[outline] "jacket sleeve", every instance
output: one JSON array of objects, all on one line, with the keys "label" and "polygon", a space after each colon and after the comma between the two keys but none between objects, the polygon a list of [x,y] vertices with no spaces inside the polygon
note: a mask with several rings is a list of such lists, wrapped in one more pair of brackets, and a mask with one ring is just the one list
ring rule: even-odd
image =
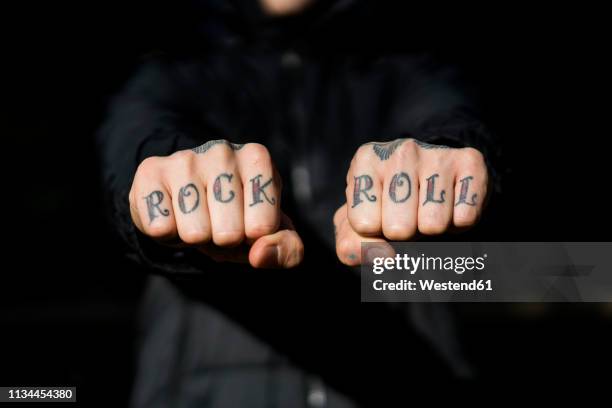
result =
[{"label": "jacket sleeve", "polygon": [[419,57],[414,59],[409,69],[394,67],[390,76],[397,78],[399,83],[394,115],[396,126],[400,127],[399,134],[403,137],[412,137],[424,142],[448,145],[452,147],[473,147],[481,151],[486,161],[489,172],[489,177],[496,192],[501,191],[501,178],[503,171],[501,160],[501,144],[499,139],[487,124],[483,109],[483,102],[478,89],[467,79],[465,74],[454,66],[441,64],[431,57]]},{"label": "jacket sleeve", "polygon": [[135,228],[130,216],[128,195],[135,172],[140,162],[148,156],[168,155],[178,150],[195,147],[204,140],[215,138],[214,129],[206,125],[203,115],[199,114],[201,107],[193,96],[193,89],[197,89],[197,84],[190,80],[188,64],[160,59],[146,61],[128,82],[124,88],[113,100],[106,120],[97,135],[97,148],[102,169],[102,181],[111,220],[122,240],[127,246],[127,256],[159,272],[197,272],[207,260],[201,256],[189,259],[185,252],[167,248],[147,239]]}]

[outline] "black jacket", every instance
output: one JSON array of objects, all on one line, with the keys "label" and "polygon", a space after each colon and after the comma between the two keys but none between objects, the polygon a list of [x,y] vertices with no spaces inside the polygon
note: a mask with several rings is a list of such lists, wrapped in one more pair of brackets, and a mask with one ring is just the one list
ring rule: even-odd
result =
[{"label": "black jacket", "polygon": [[[371,403],[412,376],[419,379],[470,375],[470,368],[460,352],[449,313],[444,306],[431,304],[394,305],[360,304],[358,274],[335,259],[332,215],[344,201],[345,177],[351,157],[361,143],[408,136],[429,142],[478,147],[488,159],[494,158],[498,147],[478,117],[478,106],[455,69],[441,65],[422,53],[400,54],[376,48],[375,41],[360,48],[351,42],[347,29],[358,31],[364,21],[364,4],[348,1],[317,4],[300,17],[272,20],[264,19],[255,2],[198,2],[184,21],[194,38],[176,52],[160,52],[149,56],[115,99],[98,139],[112,220],[124,242],[128,256],[162,277],[152,279],[143,304],[139,372],[133,396],[134,407],[203,406],[348,406]],[[294,221],[306,245],[305,263],[292,271],[253,271],[249,267],[214,263],[198,253],[161,247],[139,234],[130,220],[127,195],[137,166],[144,158],[190,148],[212,139],[262,143],[268,147],[284,182],[282,207]]]}]

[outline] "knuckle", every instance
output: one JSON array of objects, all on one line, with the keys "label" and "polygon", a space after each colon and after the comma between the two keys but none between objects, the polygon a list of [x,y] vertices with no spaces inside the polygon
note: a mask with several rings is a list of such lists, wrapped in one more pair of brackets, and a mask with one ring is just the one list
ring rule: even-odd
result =
[{"label": "knuckle", "polygon": [[239,244],[243,241],[244,235],[243,231],[224,231],[220,232],[213,233],[213,240],[214,244],[220,247],[231,247],[235,246]]},{"label": "knuckle", "polygon": [[195,229],[185,231],[181,231],[180,234],[181,240],[185,243],[189,245],[194,245],[208,243],[211,239],[211,234],[210,230],[203,228]]},{"label": "knuckle", "polygon": [[141,175],[148,176],[156,173],[161,165],[162,157],[156,156],[151,156],[146,158],[142,161],[138,167],[136,174]]},{"label": "knuckle", "polygon": [[397,162],[404,163],[416,163],[418,158],[418,148],[416,144],[413,139],[406,139],[396,148],[393,154],[392,159]]},{"label": "knuckle", "polygon": [[414,139],[410,138],[408,138],[403,141],[399,146],[397,150],[400,155],[408,155],[413,156],[417,154],[418,152],[418,146]]},{"label": "knuckle", "polygon": [[210,154],[210,158],[205,158],[204,156],[200,156],[201,162],[206,163],[210,161],[211,159],[223,162],[223,163],[231,161],[234,157],[234,151],[230,146],[229,142],[225,143],[220,143],[216,145],[214,149],[210,149],[207,154]]},{"label": "knuckle", "polygon": [[426,218],[420,219],[418,225],[419,232],[425,235],[438,235],[443,233],[447,230],[448,224],[435,218],[427,217]]},{"label": "knuckle", "polygon": [[255,223],[247,225],[245,233],[248,238],[259,238],[263,236],[272,234],[277,231],[278,225],[274,224]]},{"label": "knuckle", "polygon": [[414,236],[415,232],[415,228],[405,226],[397,225],[391,225],[386,227],[385,227],[383,232],[385,237],[389,240],[394,241],[404,241],[409,239]]},{"label": "knuckle", "polygon": [[366,143],[365,143],[359,146],[354,155],[354,158],[356,158],[367,154],[372,148],[372,143],[370,142]]},{"label": "knuckle", "polygon": [[195,156],[194,152],[190,150],[182,150],[176,152],[169,156],[169,158],[172,164],[177,165],[181,165],[190,164],[193,160]]},{"label": "knuckle", "polygon": [[271,156],[268,150],[264,145],[257,143],[249,143],[244,146],[242,150],[243,150],[248,160],[254,164],[266,164],[271,163]]},{"label": "knuckle", "polygon": [[453,224],[457,227],[469,227],[475,224],[478,220],[479,216],[478,212],[475,208],[471,207],[462,206],[461,208],[457,208],[453,216]]},{"label": "knuckle", "polygon": [[368,218],[357,218],[353,217],[350,221],[352,228],[358,233],[362,235],[370,236],[377,235],[381,232],[381,226],[379,220],[372,219]]},{"label": "knuckle", "polygon": [[463,228],[470,227],[476,224],[477,218],[475,215],[469,216],[464,216],[466,215],[462,216],[459,216],[455,218],[454,219],[454,224],[456,227]]},{"label": "knuckle", "polygon": [[452,169],[453,162],[445,151],[431,151],[427,158],[421,161],[420,168],[436,168],[440,174],[447,172],[451,167]]},{"label": "knuckle", "polygon": [[190,151],[180,151],[174,153],[168,157],[168,165],[167,169],[172,172],[178,172],[188,174],[192,173],[193,169],[194,159],[195,154]]},{"label": "knuckle", "polygon": [[372,146],[369,144],[365,144],[360,146],[353,157],[351,163],[351,167],[356,166],[361,166],[369,163],[372,159]]},{"label": "knuckle", "polygon": [[174,235],[174,228],[171,222],[157,222],[153,224],[146,227],[146,234],[155,239],[165,239],[170,237]]},{"label": "knuckle", "polygon": [[484,155],[480,151],[472,147],[462,148],[462,161],[472,166],[477,167],[485,167],[485,162]]}]

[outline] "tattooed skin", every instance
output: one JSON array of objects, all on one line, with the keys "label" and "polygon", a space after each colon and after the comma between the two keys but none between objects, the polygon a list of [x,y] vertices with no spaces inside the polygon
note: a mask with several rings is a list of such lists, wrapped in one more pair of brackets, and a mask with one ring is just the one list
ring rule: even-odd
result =
[{"label": "tattooed skin", "polygon": [[445,202],[445,190],[440,191],[440,199],[434,199],[435,187],[435,179],[439,176],[438,172],[427,178],[427,187],[426,198],[422,205],[423,206],[429,202],[437,203],[441,203]]},{"label": "tattooed skin", "polygon": [[261,184],[262,175],[260,174],[250,180],[252,187],[252,196],[253,202],[248,205],[253,206],[264,201],[261,197],[262,195],[269,204],[275,205],[276,201],[275,197],[269,198],[264,189],[271,184],[273,179],[271,178],[263,184]]},{"label": "tattooed skin", "polygon": [[238,144],[232,143],[224,139],[219,139],[217,140],[212,140],[192,149],[196,154],[202,154],[206,152],[211,148],[216,145],[220,144],[224,144],[231,148],[232,150],[236,151],[241,149],[245,144]]},{"label": "tattooed skin", "polygon": [[229,191],[227,198],[223,199],[222,188],[222,183],[221,185],[222,178],[227,180],[230,183],[233,177],[233,174],[223,173],[216,177],[213,186],[213,190],[214,196],[216,201],[223,203],[227,203],[233,200],[235,196],[235,192],[232,190]]},{"label": "tattooed skin", "polygon": [[460,195],[458,200],[455,205],[456,206],[462,203],[471,206],[476,206],[476,201],[478,194],[476,193],[472,194],[470,203],[467,200],[468,193],[470,181],[473,180],[473,176],[468,176],[460,180],[461,184]]},{"label": "tattooed skin", "polygon": [[431,144],[414,139],[415,143],[420,147],[424,149],[451,149],[451,147],[444,145],[439,145]]},{"label": "tattooed skin", "polygon": [[[410,178],[407,173],[401,172],[394,175],[390,183],[389,190],[389,196],[393,202],[398,203],[402,203],[408,200],[411,195],[411,182]],[[405,184],[403,183],[407,183],[407,192],[404,197],[398,198],[397,195],[397,187],[401,187]]]},{"label": "tattooed skin", "polygon": [[373,142],[368,144],[372,145],[374,151],[381,161],[387,160],[393,153],[406,139],[399,139],[390,142],[382,143],[377,143]]},{"label": "tattooed skin", "polygon": [[375,153],[379,158],[382,161],[389,159],[396,149],[403,144],[406,140],[412,140],[420,147],[424,149],[450,149],[450,146],[431,144],[414,139],[408,138],[401,138],[393,141],[383,143],[371,142],[366,145],[372,145]]},{"label": "tattooed skin", "polygon": [[377,198],[374,194],[368,195],[367,191],[373,187],[373,182],[372,178],[368,175],[363,175],[354,177],[354,181],[353,200],[352,209],[364,201],[360,198],[362,193],[369,202],[375,202]]},{"label": "tattooed skin", "polygon": [[157,190],[154,191],[144,198],[146,202],[150,223],[152,223],[154,219],[160,215],[165,217],[169,215],[170,213],[168,209],[162,208],[160,206],[163,200],[164,196],[163,192]]},{"label": "tattooed skin", "polygon": [[[180,188],[178,195],[178,202],[180,211],[184,214],[187,214],[192,212],[198,207],[200,198],[200,194],[194,183],[190,183]],[[190,197],[192,194],[192,192],[195,193],[195,198],[194,202],[190,208],[187,208],[185,201],[185,197]]]}]

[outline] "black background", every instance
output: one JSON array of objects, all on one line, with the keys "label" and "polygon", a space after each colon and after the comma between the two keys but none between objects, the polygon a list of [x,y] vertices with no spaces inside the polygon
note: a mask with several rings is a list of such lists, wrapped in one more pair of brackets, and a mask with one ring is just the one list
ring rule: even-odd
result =
[{"label": "black background", "polygon": [[[103,386],[112,392],[95,397],[101,405],[120,406],[127,400],[133,373],[136,304],[143,287],[144,273],[123,259],[104,214],[93,135],[103,119],[110,95],[118,91],[146,52],[192,41],[186,37],[176,8],[142,1],[130,2],[109,1],[89,3],[32,2],[6,13],[4,67],[3,105],[0,132],[3,143],[4,257],[0,287],[0,385],[76,385],[84,397]],[[603,57],[606,52],[603,13],[584,3],[580,9],[517,3],[484,7],[462,3],[453,7],[437,2],[409,4],[367,25],[363,38],[355,39],[353,46],[392,36],[396,42],[382,42],[379,47],[432,50],[463,66],[484,93],[488,121],[503,140],[503,194],[494,197],[484,226],[491,241],[609,241],[609,161],[607,117],[609,93]],[[526,372],[541,378],[579,379],[587,372],[610,367],[610,355],[612,310],[595,305],[569,305],[537,306],[459,307],[470,319],[465,329],[472,338],[469,349],[484,372],[502,376]]]}]

